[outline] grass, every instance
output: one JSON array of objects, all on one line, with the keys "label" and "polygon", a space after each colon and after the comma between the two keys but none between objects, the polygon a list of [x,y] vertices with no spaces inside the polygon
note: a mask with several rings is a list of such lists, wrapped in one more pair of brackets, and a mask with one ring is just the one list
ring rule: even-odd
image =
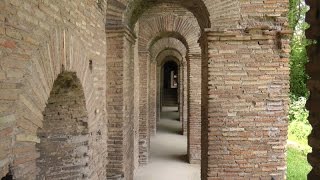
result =
[{"label": "grass", "polygon": [[306,154],[301,151],[301,150],[290,147],[289,146],[287,153],[287,179],[290,180],[307,180],[307,174],[310,172],[311,168],[307,161]]},{"label": "grass", "polygon": [[308,145],[307,138],[303,139],[298,138],[295,136],[291,134],[289,134],[288,137],[288,141],[294,142],[297,146],[298,147],[291,147],[297,149],[301,151],[302,151],[303,154],[305,154],[305,156],[312,151],[311,147]]}]

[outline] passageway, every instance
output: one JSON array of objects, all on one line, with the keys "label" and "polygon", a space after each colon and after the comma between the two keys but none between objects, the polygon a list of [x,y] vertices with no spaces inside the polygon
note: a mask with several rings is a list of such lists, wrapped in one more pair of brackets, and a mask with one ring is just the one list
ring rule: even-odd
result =
[{"label": "passageway", "polygon": [[150,162],[147,166],[139,168],[135,176],[134,180],[200,180],[200,165],[187,163],[187,136],[181,135],[181,122],[177,120],[179,119],[179,114],[176,107],[163,107],[160,120],[157,124],[157,135],[151,139],[151,158]]}]

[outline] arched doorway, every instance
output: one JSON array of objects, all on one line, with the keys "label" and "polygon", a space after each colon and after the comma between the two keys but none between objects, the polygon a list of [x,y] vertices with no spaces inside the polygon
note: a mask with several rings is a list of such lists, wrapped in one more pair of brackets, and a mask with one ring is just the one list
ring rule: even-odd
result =
[{"label": "arched doorway", "polygon": [[88,177],[87,171],[88,161],[88,116],[83,89],[80,82],[75,73],[71,72],[64,72],[59,75],[55,81],[49,97],[47,105],[43,113],[44,116],[43,127],[38,130],[37,134],[40,139],[40,143],[36,145],[40,153],[40,156],[37,160],[37,167],[39,168],[38,179],[57,179],[62,178],[76,179]]},{"label": "arched doorway", "polygon": [[178,85],[179,87],[178,78],[178,64],[172,60],[167,61],[162,67],[162,88],[161,92],[162,98],[162,102],[161,107],[165,107],[163,106],[170,107],[177,107],[178,105]]}]

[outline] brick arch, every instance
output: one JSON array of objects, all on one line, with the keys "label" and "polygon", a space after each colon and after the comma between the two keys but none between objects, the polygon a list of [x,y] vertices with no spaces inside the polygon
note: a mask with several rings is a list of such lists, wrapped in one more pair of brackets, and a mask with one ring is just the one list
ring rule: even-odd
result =
[{"label": "brick arch", "polygon": [[[160,4],[174,4],[182,7],[191,12],[197,20],[198,24],[202,31],[208,28],[215,30],[238,29],[243,26],[242,21],[247,21],[248,17],[252,17],[257,18],[256,16],[265,17],[264,15],[269,15],[269,13],[271,18],[274,11],[262,12],[258,14],[254,14],[246,11],[251,10],[257,4],[250,4],[236,0],[227,0],[223,1],[219,0],[128,0],[126,1],[112,0],[107,2],[106,9],[106,18],[107,22],[106,27],[111,29],[121,27],[128,27],[133,30],[136,23],[139,19],[147,10]],[[259,4],[259,8],[263,9],[264,3]],[[278,4],[280,2],[273,2]],[[273,7],[279,7],[278,5]]]},{"label": "brick arch", "polygon": [[174,61],[178,66],[179,82],[180,85],[178,89],[179,94],[178,97],[180,102],[179,105],[179,114],[180,122],[182,122],[182,131],[183,135],[186,135],[187,129],[187,76],[186,58],[183,55],[179,50],[172,48],[169,49],[164,49],[158,53],[156,57],[155,56],[155,60],[157,63],[157,78],[158,80],[156,84],[157,92],[156,96],[157,102],[157,112],[156,121],[158,122],[160,117],[161,109],[161,83],[159,80],[161,80],[162,75],[163,67],[164,64],[170,61]]},{"label": "brick arch", "polygon": [[201,49],[198,43],[198,40],[200,36],[200,28],[195,26],[189,22],[187,18],[180,17],[173,15],[167,15],[161,16],[151,18],[144,21],[145,23],[141,25],[140,29],[139,38],[139,49],[149,49],[152,45],[155,42],[159,39],[166,37],[172,37],[178,39],[185,44],[189,52],[200,53]]},{"label": "brick arch", "polygon": [[209,17],[210,16],[206,5],[203,0],[131,0],[133,1],[129,2],[127,10],[125,14],[124,21],[127,24],[132,28],[144,12],[148,9],[164,3],[171,3],[177,5],[178,5],[184,8],[188,11],[192,12],[194,16],[197,20],[201,29],[208,28],[211,26],[210,20]]},{"label": "brick arch", "polygon": [[173,49],[165,49],[158,53],[158,56],[157,54],[155,61],[156,59],[157,64],[161,66],[162,65],[166,63],[164,62],[168,60],[167,59],[171,57],[172,58],[174,59],[176,63],[180,66],[184,60],[184,59],[181,53],[177,50],[172,48]]},{"label": "brick arch", "polygon": [[174,49],[179,52],[182,57],[186,57],[187,52],[187,48],[186,47],[182,42],[177,39],[173,38],[162,38],[154,43],[152,47],[149,49],[151,58],[152,59],[156,60],[155,59],[159,54],[159,53],[165,49]]},{"label": "brick arch", "polygon": [[[17,155],[12,158],[14,162],[22,162],[19,164],[15,163],[12,168],[14,169],[13,173],[15,177],[35,177],[36,171],[35,161],[38,156],[38,153],[34,147],[40,140],[36,133],[38,129],[43,127],[43,113],[47,104],[54,83],[60,73],[66,71],[75,73],[79,80],[83,89],[85,101],[85,105],[88,115],[88,128],[91,127],[101,118],[103,109],[98,109],[96,105],[97,97],[95,93],[95,89],[93,83],[93,76],[89,64],[89,54],[81,41],[74,36],[68,29],[55,29],[49,34],[49,38],[44,41],[32,54],[29,67],[24,73],[24,77],[21,81],[21,86],[19,90],[18,98],[16,102],[17,110],[13,116],[17,122],[21,122],[22,124],[18,125],[15,146],[21,148],[27,149],[28,158],[27,162],[24,157]],[[87,172],[91,177],[95,177],[98,172]],[[89,159],[93,160],[92,154],[94,153],[90,148]],[[106,134],[103,129],[97,136],[102,136]],[[28,171],[21,171],[25,166],[29,166]],[[90,140],[88,145],[89,147],[95,143]],[[88,167],[93,166],[93,164],[89,161]],[[92,137],[97,137],[94,133]],[[89,128],[89,132],[92,133],[91,129]],[[27,126],[27,123],[33,125]]]}]

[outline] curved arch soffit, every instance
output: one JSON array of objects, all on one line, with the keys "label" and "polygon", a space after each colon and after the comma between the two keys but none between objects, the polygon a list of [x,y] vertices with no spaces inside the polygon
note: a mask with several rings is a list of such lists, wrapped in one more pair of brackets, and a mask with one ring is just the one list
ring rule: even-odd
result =
[{"label": "curved arch soffit", "polygon": [[170,56],[171,55],[164,57],[164,58],[160,64],[157,65],[162,68],[163,68],[165,64],[169,62],[173,62],[177,64],[178,70],[180,68],[181,64],[178,59],[174,56]]},{"label": "curved arch soffit", "polygon": [[155,59],[157,63],[157,65],[161,65],[160,66],[164,64],[167,58],[170,57],[175,60],[176,60],[176,62],[179,66],[182,65],[185,58],[182,56],[180,52],[175,49],[165,49],[159,53]]},{"label": "curved arch soffit", "polygon": [[187,48],[189,52],[201,52],[200,44],[199,46],[198,41],[200,34],[200,29],[196,27],[189,23],[188,19],[172,15],[168,15],[164,16],[160,16],[151,18],[146,20],[142,25],[140,29],[139,36],[139,48],[144,49],[148,49],[157,41],[165,37],[170,37],[175,38],[179,40],[184,43]]},{"label": "curved arch soffit", "polygon": [[192,13],[197,20],[199,26],[202,30],[206,28],[210,28],[211,26],[210,19],[210,15],[207,7],[204,1],[202,0],[133,0],[128,4],[124,19],[124,21],[130,28],[134,29],[134,26],[143,13],[147,10],[160,4],[167,3],[171,3],[182,7],[186,9]]},{"label": "curved arch soffit", "polygon": [[159,54],[161,52],[164,50],[169,49],[174,49],[178,51],[182,56],[186,57],[187,53],[187,48],[182,42],[177,39],[173,38],[162,38],[154,43],[151,47],[149,51],[150,53],[151,59],[155,59]]}]

